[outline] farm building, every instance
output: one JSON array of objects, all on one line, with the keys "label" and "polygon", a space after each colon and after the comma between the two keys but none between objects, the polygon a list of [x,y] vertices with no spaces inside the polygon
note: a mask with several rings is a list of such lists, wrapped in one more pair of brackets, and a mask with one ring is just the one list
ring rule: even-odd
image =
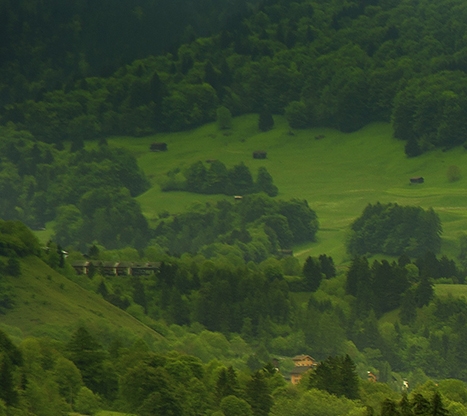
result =
[{"label": "farm building", "polygon": [[411,177],[410,180],[410,184],[415,184],[424,183],[424,178],[420,176],[416,177]]},{"label": "farm building", "polygon": [[266,159],[267,157],[267,153],[266,151],[262,151],[258,150],[253,152],[253,158],[256,159]]},{"label": "farm building", "polygon": [[290,373],[290,381],[295,385],[299,383],[303,375],[310,370],[316,368],[317,364],[315,359],[308,355],[297,355],[293,359],[295,366]]},{"label": "farm building", "polygon": [[168,150],[167,145],[167,143],[163,142],[155,142],[150,145],[150,150],[155,152],[162,151],[166,151]]}]

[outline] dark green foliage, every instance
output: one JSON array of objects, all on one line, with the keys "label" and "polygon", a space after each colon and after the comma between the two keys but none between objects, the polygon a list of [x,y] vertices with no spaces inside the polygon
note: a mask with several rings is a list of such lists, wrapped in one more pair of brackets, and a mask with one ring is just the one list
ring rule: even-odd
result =
[{"label": "dark green foliage", "polygon": [[[215,245],[219,243],[234,245],[239,249],[245,260],[259,262],[264,260],[268,253],[276,253],[278,248],[288,248],[293,244],[306,241],[313,241],[318,228],[316,213],[309,207],[307,202],[298,200],[286,201],[277,201],[264,195],[247,195],[234,203],[223,201],[218,202],[215,206],[208,204],[194,212],[177,215],[160,221],[154,233],[160,244],[168,248],[171,253],[178,254],[185,252],[195,253],[201,250],[205,256],[212,257],[227,247]],[[255,240],[251,238],[250,230],[255,230]]]},{"label": "dark green foliage", "polygon": [[268,131],[272,129],[274,125],[274,121],[273,117],[271,113],[267,108],[259,113],[258,126],[259,129],[263,132],[264,132]]},{"label": "dark green foliage", "polygon": [[[163,191],[182,190],[190,192],[209,194],[244,195],[259,192],[263,192],[272,197],[278,195],[278,189],[273,183],[273,179],[265,167],[259,167],[256,183],[254,182],[250,170],[243,162],[229,169],[219,160],[209,161],[209,168],[201,161],[196,162],[188,167],[184,173],[185,183],[177,183],[169,179],[163,187]],[[172,172],[167,175],[171,177]]]},{"label": "dark green foliage", "polygon": [[79,327],[73,334],[67,345],[67,352],[70,359],[80,371],[85,385],[94,392],[100,394],[109,399],[114,398],[116,393],[117,383],[115,373],[107,368],[105,364],[106,353],[89,332],[83,327]]},{"label": "dark green foliage", "polygon": [[[40,251],[40,247],[39,242],[35,235],[25,225],[18,221],[4,221],[0,220],[0,254],[4,256],[11,256],[12,258],[16,256],[23,257],[29,255],[39,255]],[[18,270],[14,268],[14,260],[12,260],[12,271]]]},{"label": "dark green foliage", "polygon": [[216,384],[216,395],[218,400],[221,401],[224,397],[231,396],[236,396],[240,394],[240,386],[238,382],[236,373],[233,367],[230,366],[226,368],[222,368],[219,373]]},{"label": "dark green foliage", "polygon": [[7,261],[7,264],[5,270],[6,274],[10,275],[11,276],[18,277],[21,273],[21,269],[19,260],[17,256],[10,256]]},{"label": "dark green foliage", "polygon": [[352,399],[357,399],[359,396],[358,391],[359,381],[355,366],[351,358],[347,355],[343,356],[329,357],[327,359],[319,363],[314,373],[310,378],[310,387],[314,387],[328,392],[337,396],[343,396]]},{"label": "dark green foliage", "polygon": [[418,416],[434,414],[432,412],[432,407],[430,403],[423,395],[419,393],[415,393],[411,398],[412,410],[414,416]]},{"label": "dark green foliage", "polygon": [[392,2],[382,5],[374,1],[332,4],[316,2],[294,2],[289,8],[275,2],[245,1],[172,2],[144,0],[137,4],[132,2],[113,7],[110,20],[102,0],[91,4],[78,3],[69,5],[51,3],[38,12],[26,2],[4,7],[1,58],[3,118],[31,131],[42,140],[57,143],[71,139],[75,146],[83,139],[98,138],[102,135],[123,133],[137,135],[163,130],[181,130],[214,120],[219,103],[228,107],[233,114],[257,113],[261,115],[260,129],[266,131],[273,126],[271,114],[285,114],[292,127],[324,126],[353,131],[372,121],[393,121],[396,137],[411,141],[406,150],[408,156],[415,156],[420,150],[409,149],[417,142],[422,152],[433,146],[451,147],[463,143],[466,130],[466,64],[464,43],[457,41],[463,34],[445,29],[462,27],[465,16],[461,0],[455,0],[453,4]]},{"label": "dark green foliage", "polygon": [[368,204],[361,216],[354,221],[351,226],[352,234],[347,246],[349,252],[358,255],[381,253],[393,255],[399,255],[403,253],[414,256],[420,255],[428,250],[438,253],[441,243],[441,223],[437,214],[431,209],[425,211],[421,207],[401,206],[394,204],[383,204],[378,203],[374,205]]},{"label": "dark green foliage", "polygon": [[224,106],[221,106],[217,109],[216,114],[216,118],[219,129],[223,130],[232,128],[232,115],[229,109]]},{"label": "dark green foliage", "polygon": [[445,416],[449,414],[449,412],[444,406],[440,393],[436,391],[433,396],[431,403],[432,408],[432,412],[431,415],[436,416]]},{"label": "dark green foliage", "polygon": [[381,416],[400,416],[400,414],[398,410],[397,411],[397,406],[395,402],[393,400],[389,399],[385,399],[383,402],[381,412]]},{"label": "dark green foliage", "polygon": [[320,264],[321,272],[324,273],[325,277],[328,279],[336,276],[336,269],[332,257],[325,254],[321,254],[318,259]]},{"label": "dark green foliage", "polygon": [[251,378],[248,382],[246,389],[247,399],[253,411],[253,415],[258,416],[267,416],[273,404],[273,399],[270,393],[264,370],[259,370],[252,374]]},{"label": "dark green foliage", "polygon": [[422,148],[421,150],[420,146],[415,138],[412,138],[408,139],[406,144],[404,148],[405,152],[405,154],[409,157],[414,157],[418,156],[423,153]]},{"label": "dark green foliage", "polygon": [[463,72],[445,71],[412,80],[405,89],[400,92],[395,99],[393,117],[395,136],[402,139],[407,140],[406,154],[411,157],[416,156],[422,152],[417,142],[421,140],[427,148],[431,145],[450,148],[464,143],[467,131],[465,103],[467,102],[467,78]]},{"label": "dark green foliage", "polygon": [[319,262],[309,256],[306,260],[304,264],[302,272],[304,279],[304,290],[314,292],[318,289],[323,277],[323,276]]},{"label": "dark green foliage", "polygon": [[427,305],[432,299],[434,295],[434,290],[432,284],[427,277],[422,277],[420,282],[416,288],[414,295],[415,301],[417,306],[420,307]]},{"label": "dark green foliage", "polygon": [[[32,227],[42,228],[46,222],[54,219],[60,210],[69,223],[68,236],[59,241],[64,248],[72,242],[81,247],[85,243],[78,231],[83,221],[82,214],[74,208],[62,208],[67,205],[79,205],[81,197],[88,192],[100,188],[127,188],[132,197],[138,195],[147,189],[148,182],[139,168],[134,157],[120,149],[111,149],[106,146],[101,146],[95,150],[70,153],[63,151],[59,152],[52,146],[35,141],[26,133],[5,129],[1,129],[0,150],[5,151],[0,159],[0,168],[9,190],[4,189],[8,203],[0,204],[0,215],[3,219],[20,220]],[[16,232],[28,246],[18,251],[18,255],[23,256],[19,251],[35,250],[39,251],[35,237],[28,236],[29,230],[23,225],[10,225],[4,227],[3,234],[8,234],[8,229],[19,228]],[[10,243],[6,241],[9,237],[3,235],[5,250]],[[19,227],[26,229],[20,232]]]},{"label": "dark green foliage", "polygon": [[278,192],[278,188],[274,185],[272,177],[269,173],[265,167],[260,167],[258,170],[257,180],[255,186],[257,192],[265,192],[268,196],[273,197],[277,196]]},{"label": "dark green foliage", "polygon": [[17,404],[18,400],[18,391],[16,390],[13,375],[13,365],[9,358],[6,354],[2,353],[0,356],[0,399],[4,401],[7,406],[13,406]]}]

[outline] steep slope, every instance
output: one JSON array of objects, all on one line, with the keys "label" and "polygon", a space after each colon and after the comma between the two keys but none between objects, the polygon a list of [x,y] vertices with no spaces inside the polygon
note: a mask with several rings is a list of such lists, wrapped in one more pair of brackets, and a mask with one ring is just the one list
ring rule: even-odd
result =
[{"label": "steep slope", "polygon": [[70,333],[81,325],[98,330],[102,337],[110,334],[117,335],[130,339],[138,337],[150,341],[162,336],[125,312],[105,301],[98,295],[86,290],[50,268],[37,257],[31,256],[21,260],[21,276],[3,278],[5,283],[11,285],[14,294],[15,306],[0,318],[1,327],[7,332],[17,337],[38,336],[49,336],[53,338],[67,340]]}]

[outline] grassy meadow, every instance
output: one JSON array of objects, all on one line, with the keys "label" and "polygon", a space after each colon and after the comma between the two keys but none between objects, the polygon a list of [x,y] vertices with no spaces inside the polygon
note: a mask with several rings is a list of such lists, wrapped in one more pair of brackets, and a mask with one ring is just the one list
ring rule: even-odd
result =
[{"label": "grassy meadow", "polygon": [[14,297],[15,307],[1,317],[0,329],[9,334],[13,340],[18,341],[28,336],[41,337],[49,337],[53,339],[68,340],[70,335],[81,325],[94,329],[99,328],[99,332],[108,335],[110,340],[114,335],[120,335],[124,338],[132,339],[138,336],[150,342],[161,338],[160,334],[151,329],[126,312],[103,300],[101,296],[89,291],[50,268],[38,258],[32,256],[21,260],[21,266],[22,272],[20,277],[5,277],[7,285],[11,287]]},{"label": "grassy meadow", "polygon": [[[198,160],[218,159],[230,167],[243,161],[256,176],[258,167],[266,166],[279,190],[279,199],[301,198],[307,200],[309,204],[318,214],[320,226],[316,242],[294,247],[295,255],[300,259],[324,253],[332,256],[338,265],[350,260],[345,251],[345,242],[350,223],[359,216],[366,205],[379,201],[383,203],[394,202],[403,205],[418,205],[426,208],[433,207],[440,216],[443,224],[443,252],[452,257],[457,255],[457,243],[459,232],[467,230],[467,171],[463,170],[467,157],[467,152],[462,147],[444,152],[440,150],[429,152],[416,158],[407,158],[404,153],[404,143],[393,138],[391,125],[384,123],[371,124],[359,131],[348,134],[329,129],[290,130],[284,118],[275,116],[275,128],[265,134],[257,129],[258,116],[254,114],[235,118],[231,131],[220,131],[215,123],[208,124],[194,130],[174,133],[165,133],[139,138],[117,137],[109,139],[109,145],[125,147],[132,152],[152,183],[152,188],[138,198],[144,213],[150,221],[156,220],[159,213],[166,211],[174,213],[183,211],[196,204],[228,197],[174,192],[162,192],[160,186],[168,171],[178,168],[182,170]],[[458,182],[448,182],[447,170],[450,165],[458,165],[463,176]],[[168,152],[149,152],[149,144],[156,141],[168,143]],[[251,158],[254,150],[267,150],[267,160],[258,160]],[[409,180],[411,176],[424,176],[425,184],[410,185]],[[316,135],[324,135],[324,139],[316,140]]]}]

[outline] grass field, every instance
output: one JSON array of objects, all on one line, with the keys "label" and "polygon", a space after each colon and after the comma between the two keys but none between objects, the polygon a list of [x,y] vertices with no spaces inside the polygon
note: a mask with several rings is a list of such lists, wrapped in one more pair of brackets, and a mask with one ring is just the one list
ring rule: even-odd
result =
[{"label": "grass field", "polygon": [[434,284],[435,295],[441,298],[451,296],[454,298],[458,298],[463,297],[467,300],[467,285],[455,284]]},{"label": "grass field", "polygon": [[160,339],[160,335],[124,311],[105,301],[99,295],[87,290],[51,269],[36,257],[29,257],[21,260],[22,273],[20,277],[4,277],[4,283],[11,285],[15,298],[15,307],[2,316],[0,322],[0,328],[10,335],[12,339],[18,342],[25,337],[30,336],[40,337],[47,336],[53,339],[68,340],[71,333],[75,331],[81,324],[90,329],[97,329],[100,334],[110,337],[121,335],[123,339],[132,339],[139,337],[149,342]]},{"label": "grass field", "polygon": [[[459,232],[467,230],[467,172],[461,172],[466,176],[453,184],[448,181],[446,173],[449,165],[457,165],[462,169],[467,159],[467,152],[462,148],[446,151],[436,150],[412,159],[407,158],[404,153],[404,143],[393,138],[391,125],[383,123],[371,124],[357,132],[347,134],[329,129],[296,130],[292,136],[283,117],[275,117],[275,128],[265,134],[257,130],[257,115],[247,115],[235,119],[232,130],[226,136],[212,123],[191,131],[161,134],[140,138],[116,137],[109,140],[110,145],[125,147],[135,154],[140,165],[151,181],[153,187],[138,198],[144,213],[149,220],[154,220],[163,211],[174,213],[184,211],[194,204],[226,197],[193,194],[182,192],[163,193],[159,186],[168,171],[178,167],[182,169],[199,160],[218,159],[230,167],[243,161],[255,175],[259,166],[266,166],[279,190],[278,198],[285,199],[295,198],[306,199],[318,215],[321,227],[316,242],[293,248],[296,256],[302,260],[309,256],[324,253],[332,256],[338,265],[349,260],[345,252],[345,241],[350,223],[359,215],[368,203],[383,202],[395,202],[402,205],[419,205],[425,208],[433,207],[440,216],[443,224],[443,252],[453,257],[457,255],[457,241]],[[149,144],[154,141],[167,142],[169,151],[155,153],[149,151]],[[254,150],[266,150],[268,154],[267,160],[256,160],[251,157]],[[424,176],[425,184],[409,185],[409,178],[413,176]],[[316,140],[315,135],[324,135],[324,139]]]}]

